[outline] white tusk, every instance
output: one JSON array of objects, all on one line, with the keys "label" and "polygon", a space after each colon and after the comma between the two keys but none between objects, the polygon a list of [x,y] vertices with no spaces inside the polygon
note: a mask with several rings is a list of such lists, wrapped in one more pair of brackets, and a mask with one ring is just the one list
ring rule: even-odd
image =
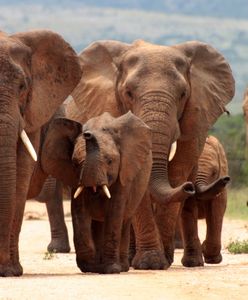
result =
[{"label": "white tusk", "polygon": [[37,155],[35,150],[32,144],[25,131],[23,129],[20,135],[21,139],[23,142],[26,148],[33,159],[35,161],[37,161]]},{"label": "white tusk", "polygon": [[104,192],[106,196],[110,199],[111,197],[108,187],[105,185],[102,186]]},{"label": "white tusk", "polygon": [[80,194],[83,190],[84,187],[83,186],[79,186],[74,194],[74,199],[76,199]]},{"label": "white tusk", "polygon": [[171,147],[169,155],[169,159],[167,160],[171,161],[172,161],[172,160],[174,157],[176,153],[177,147],[177,141],[175,141],[171,146]]}]

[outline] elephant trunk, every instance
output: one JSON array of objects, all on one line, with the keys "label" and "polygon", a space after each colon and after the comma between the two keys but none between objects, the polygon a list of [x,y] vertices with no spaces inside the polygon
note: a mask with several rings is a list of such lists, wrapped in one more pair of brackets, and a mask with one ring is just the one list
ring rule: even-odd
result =
[{"label": "elephant trunk", "polygon": [[2,232],[0,238],[0,243],[1,247],[6,247],[7,252],[9,251],[8,247],[9,239],[8,235],[11,229],[11,225],[13,218],[13,211],[14,203],[16,195],[16,175],[17,171],[16,166],[17,145],[18,135],[18,126],[16,126],[16,121],[5,113],[1,111],[0,124],[0,224]]},{"label": "elephant trunk", "polygon": [[230,181],[230,177],[228,176],[224,176],[226,177],[222,177],[216,180],[210,184],[205,184],[198,182],[197,182],[195,186],[197,199],[202,200],[206,199],[210,199],[214,197],[223,191],[223,190]]},{"label": "elephant trunk", "polygon": [[83,186],[96,188],[99,185],[103,185],[107,184],[106,174],[103,172],[104,168],[101,168],[100,150],[100,146],[98,141],[94,135],[89,131],[88,131],[84,133],[84,137],[86,142],[86,155],[82,170],[81,175],[80,181],[82,182]]},{"label": "elephant trunk", "polygon": [[[172,202],[180,202],[191,196],[195,193],[194,186],[191,182],[186,182],[176,188],[172,188],[169,183],[168,174],[168,161],[171,144],[180,136],[176,110],[171,106],[172,101],[166,101],[153,95],[153,96],[142,100],[144,107],[142,114],[138,116],[152,129],[152,144],[153,163],[150,180],[150,190],[153,197],[156,200],[160,203],[164,204]],[[151,107],[149,103],[152,105],[152,111],[155,113],[151,113]]]}]

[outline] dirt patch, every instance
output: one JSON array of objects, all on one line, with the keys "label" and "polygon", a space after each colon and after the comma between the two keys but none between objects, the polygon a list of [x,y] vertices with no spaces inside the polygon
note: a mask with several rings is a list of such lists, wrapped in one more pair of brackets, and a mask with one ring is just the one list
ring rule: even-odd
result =
[{"label": "dirt patch", "polygon": [[[45,259],[46,247],[50,240],[49,226],[45,209],[45,205],[35,202],[29,201],[26,206],[26,216],[29,216],[28,212],[42,217],[24,221],[20,241],[20,250],[21,262],[24,268],[24,275],[19,278],[0,278],[0,300],[21,299],[80,299],[102,300],[127,299],[158,300],[162,299],[171,300],[191,299],[196,300],[211,299],[240,300],[247,299],[248,289],[248,254],[235,255],[229,254],[226,249],[222,249],[223,261],[220,265],[208,265],[192,269],[184,268],[181,264],[182,250],[176,250],[174,265],[167,271],[141,271],[131,270],[127,273],[116,275],[83,274],[76,266],[72,238],[72,228],[71,219],[67,216],[66,221],[69,230],[72,252],[68,254],[55,254],[51,260]],[[223,230],[223,245],[226,246],[230,240],[243,239],[248,239],[248,222],[225,219]],[[204,237],[205,223],[200,221],[199,227],[202,239]],[[69,212],[70,202],[65,202],[65,212]]]}]

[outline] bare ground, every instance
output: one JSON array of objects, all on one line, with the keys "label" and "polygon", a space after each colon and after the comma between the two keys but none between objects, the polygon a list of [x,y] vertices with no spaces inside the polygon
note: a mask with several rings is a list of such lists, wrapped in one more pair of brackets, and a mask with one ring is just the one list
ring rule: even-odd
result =
[{"label": "bare ground", "polygon": [[[189,299],[193,300],[204,299],[237,299],[241,300],[248,299],[248,254],[236,255],[229,254],[225,247],[231,239],[248,239],[248,222],[225,219],[223,231],[223,262],[218,265],[208,265],[192,269],[184,268],[181,264],[182,250],[177,250],[175,254],[175,262],[169,270],[163,271],[141,271],[131,270],[127,273],[123,273],[119,275],[113,275],[83,274],[76,266],[74,248],[70,254],[57,254],[50,260],[45,259],[46,246],[50,239],[49,226],[45,209],[45,205],[32,201],[28,201],[20,241],[21,262],[24,268],[24,275],[19,278],[0,278],[0,300],[21,299],[85,299],[117,300],[127,299],[158,300],[162,299],[171,300]],[[65,218],[69,229],[71,245],[73,249],[72,236],[72,226],[70,217]],[[201,237],[204,237],[205,223],[200,222]],[[69,202],[65,203],[66,212],[69,212]]]}]

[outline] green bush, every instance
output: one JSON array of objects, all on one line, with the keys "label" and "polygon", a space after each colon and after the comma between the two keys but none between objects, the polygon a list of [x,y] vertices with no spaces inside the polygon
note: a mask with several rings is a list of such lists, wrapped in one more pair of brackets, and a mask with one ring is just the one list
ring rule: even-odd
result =
[{"label": "green bush", "polygon": [[227,248],[230,253],[235,254],[248,253],[248,240],[245,240],[241,241],[233,241],[228,244]]},{"label": "green bush", "polygon": [[248,188],[238,188],[232,189],[228,188],[228,194],[227,192],[228,197],[226,213],[225,214],[228,218],[237,219],[248,220],[248,209],[247,205],[248,199]]},{"label": "green bush", "polygon": [[231,177],[231,183],[232,187],[239,187],[248,185],[248,160],[245,159],[245,124],[244,119],[242,114],[241,114],[231,116],[223,115],[215,124],[209,133],[215,136],[219,139],[223,146],[225,150],[227,156],[229,168],[229,174]]}]

